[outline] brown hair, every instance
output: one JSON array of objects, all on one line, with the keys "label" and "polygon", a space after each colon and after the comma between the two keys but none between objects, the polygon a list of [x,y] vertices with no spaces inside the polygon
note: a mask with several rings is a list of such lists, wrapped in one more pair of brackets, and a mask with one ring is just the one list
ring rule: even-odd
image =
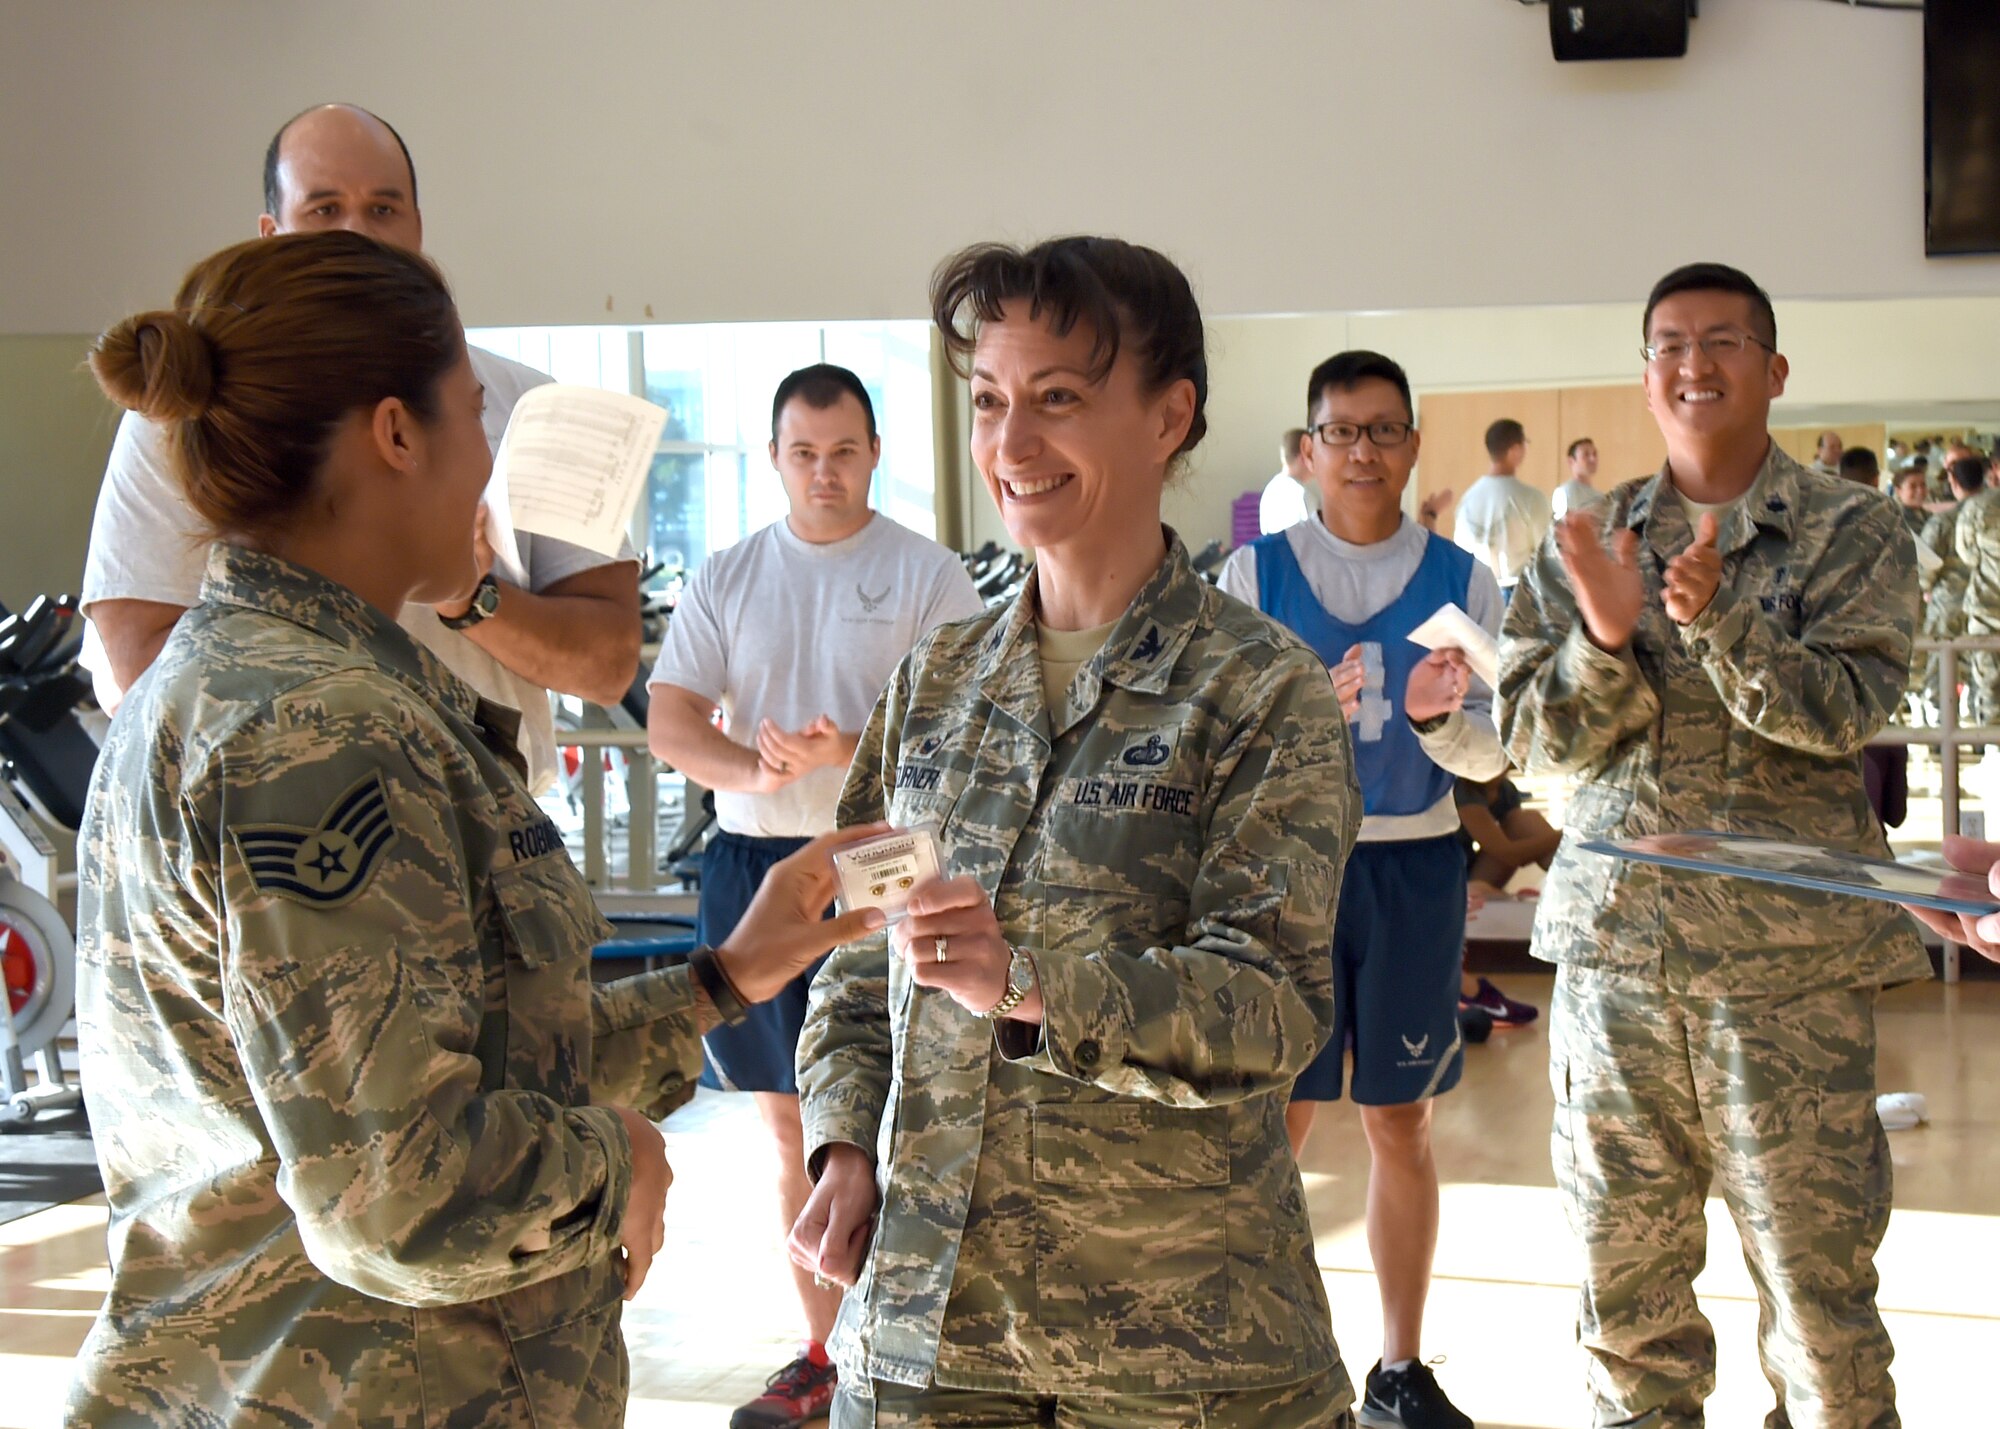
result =
[{"label": "brown hair", "polygon": [[255,239],[223,250],[193,267],[170,309],[134,315],[110,328],[93,345],[88,362],[107,397],[167,428],[170,465],[192,509],[212,534],[256,531],[285,523],[308,498],[336,428],[349,414],[395,396],[425,423],[437,414],[437,384],[464,352],[463,332],[449,290],[435,266],[420,256],[344,230]]},{"label": "brown hair", "polygon": [[1158,393],[1177,380],[1188,379],[1196,389],[1193,419],[1177,455],[1191,451],[1205,436],[1208,377],[1202,316],[1188,279],[1172,261],[1154,249],[1108,237],[1074,236],[1047,240],[1025,250],[997,243],[978,244],[948,256],[933,274],[930,291],[933,320],[956,372],[967,375],[980,324],[999,320],[1006,301],[1027,300],[1030,317],[1045,320],[1056,336],[1065,336],[1081,321],[1089,327],[1094,343],[1089,377],[1099,383],[1109,374],[1121,350],[1130,343],[1146,392]]}]

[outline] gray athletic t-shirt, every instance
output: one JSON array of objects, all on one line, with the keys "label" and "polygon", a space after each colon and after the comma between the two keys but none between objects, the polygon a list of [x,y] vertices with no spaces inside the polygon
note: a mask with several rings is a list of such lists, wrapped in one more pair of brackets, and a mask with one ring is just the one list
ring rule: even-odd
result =
[{"label": "gray athletic t-shirt", "polygon": [[[898,662],[934,626],[978,613],[983,605],[956,553],[878,514],[859,533],[837,543],[804,542],[782,520],[709,557],[695,572],[673,613],[650,683],[674,685],[713,700],[723,710],[725,734],[739,743],[752,746],[759,721],[767,717],[789,731],[803,728],[823,713],[849,734],[861,730]],[[752,837],[811,837],[831,830],[846,769],[825,767],[769,795],[716,792],[717,820],[724,831]]]}]

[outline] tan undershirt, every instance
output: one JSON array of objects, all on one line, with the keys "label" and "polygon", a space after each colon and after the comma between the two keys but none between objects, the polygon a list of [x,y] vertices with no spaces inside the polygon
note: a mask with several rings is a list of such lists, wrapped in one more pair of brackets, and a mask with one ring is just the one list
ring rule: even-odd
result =
[{"label": "tan undershirt", "polygon": [[1116,625],[1115,621],[1092,629],[1077,631],[1061,631],[1037,624],[1036,636],[1046,705],[1053,716],[1065,707],[1067,689],[1079,669],[1102,649]]}]

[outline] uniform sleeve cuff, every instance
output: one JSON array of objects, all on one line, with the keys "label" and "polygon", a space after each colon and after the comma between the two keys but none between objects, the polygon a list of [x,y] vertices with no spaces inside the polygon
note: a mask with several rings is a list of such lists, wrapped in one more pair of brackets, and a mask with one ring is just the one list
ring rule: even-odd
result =
[{"label": "uniform sleeve cuff", "polygon": [[1637,677],[1638,669],[1629,643],[1618,652],[1607,652],[1591,641],[1580,614],[1558,649],[1557,657],[1567,684],[1572,688],[1590,695],[1615,694]]},{"label": "uniform sleeve cuff", "polygon": [[1704,660],[1727,651],[1744,638],[1750,628],[1751,608],[1743,598],[1727,586],[1719,586],[1705,609],[1691,621],[1678,627],[1684,647],[1697,659]]},{"label": "uniform sleeve cuff", "polygon": [[997,1028],[1000,1050],[1011,1062],[1085,1082],[1095,1081],[1105,1068],[1123,1063],[1132,1016],[1125,988],[1100,961],[1078,953],[1033,949],[1043,1007],[1043,1019],[1039,1029],[1017,1022]]},{"label": "uniform sleeve cuff", "polygon": [[658,1121],[692,1098],[704,1062],[690,973],[685,964],[596,985],[593,990],[593,1040],[590,1082],[593,1099],[604,1105],[628,1106]]},{"label": "uniform sleeve cuff", "polygon": [[586,1106],[567,1110],[566,1115],[572,1127],[603,1161],[603,1185],[596,1222],[597,1231],[611,1247],[617,1244],[629,1195],[632,1172],[632,1153],[629,1137],[622,1119],[610,1106]]}]

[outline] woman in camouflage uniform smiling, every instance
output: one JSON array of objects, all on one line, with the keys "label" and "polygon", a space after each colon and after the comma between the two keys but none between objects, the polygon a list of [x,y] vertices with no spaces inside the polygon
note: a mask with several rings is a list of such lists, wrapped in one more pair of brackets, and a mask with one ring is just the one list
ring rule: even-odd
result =
[{"label": "woman in camouflage uniform smiling", "polygon": [[1160,512],[1165,482],[1206,428],[1202,321],[1186,278],[1159,253],[1111,239],[1065,238],[1022,250],[982,245],[949,259],[932,282],[935,320],[971,385],[974,460],[1013,538],[1038,554],[1033,578],[1012,605],[935,631],[901,664],[864,734],[842,798],[843,823],[886,818],[938,833],[948,876],[919,889],[903,923],[836,952],[818,977],[798,1059],[814,1195],[793,1234],[794,1257],[850,1285],[832,1348],[843,1372],[834,1425],[1344,1425],[1353,1394],[1334,1341],[1284,1117],[1286,1089],[1330,1034],[1334,1002],[1325,947],[1360,808],[1345,724],[1320,660],[1278,625],[1202,583]]}]

